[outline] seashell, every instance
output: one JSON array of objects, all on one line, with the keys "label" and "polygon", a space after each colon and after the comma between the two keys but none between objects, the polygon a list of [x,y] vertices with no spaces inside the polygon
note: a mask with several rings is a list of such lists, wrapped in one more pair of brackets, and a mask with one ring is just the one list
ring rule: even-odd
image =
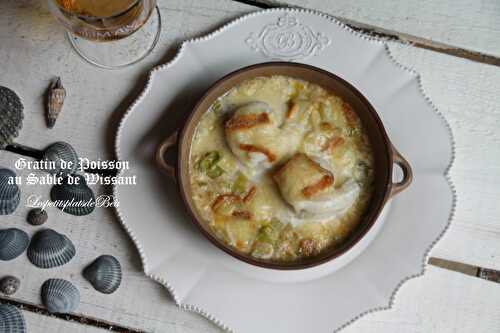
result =
[{"label": "seashell", "polygon": [[115,257],[108,255],[102,255],[83,270],[83,275],[92,285],[96,290],[105,294],[110,294],[116,291],[121,284],[122,276],[122,272],[120,263]]},{"label": "seashell", "polygon": [[68,143],[61,141],[54,143],[50,145],[43,151],[43,155],[42,160],[50,162],[54,162],[55,165],[52,168],[44,170],[52,174],[56,174],[65,176],[74,173],[78,169],[79,165],[79,160],[78,155],[74,148]]},{"label": "seashell", "polygon": [[20,191],[19,187],[15,183],[10,185],[10,182],[15,179],[16,175],[13,171],[4,168],[0,168],[0,215],[8,215],[14,212],[18,206],[20,201]]},{"label": "seashell", "polygon": [[0,149],[4,149],[8,145],[12,143],[14,139],[19,135],[19,132],[22,127],[22,122],[24,117],[23,110],[24,108],[19,97],[15,92],[8,88],[0,86]]},{"label": "seashell", "polygon": [[16,307],[12,305],[8,304],[0,304],[0,332],[5,333],[26,333],[26,323],[23,315],[21,311]]},{"label": "seashell", "polygon": [[20,280],[16,277],[12,276],[4,276],[0,281],[0,292],[6,295],[11,295],[15,293],[19,288],[20,284]]},{"label": "seashell", "polygon": [[41,292],[42,302],[50,313],[67,313],[74,312],[77,308],[80,302],[80,294],[77,288],[69,281],[62,279],[49,279],[41,286]]},{"label": "seashell", "polygon": [[8,261],[16,258],[24,252],[27,247],[29,243],[29,237],[27,233],[22,230],[15,228],[11,228],[0,230],[0,261]]},{"label": "seashell", "polygon": [[46,211],[40,208],[36,208],[29,211],[27,219],[30,224],[36,226],[42,225],[43,224],[47,221],[48,217],[48,215]]},{"label": "seashell", "polygon": [[51,229],[44,229],[34,235],[29,246],[27,254],[31,263],[40,268],[51,268],[63,265],[69,262],[74,256],[76,252],[74,245],[69,238],[62,234],[60,234]]},{"label": "seashell", "polygon": [[60,77],[56,77],[58,79],[51,83],[48,91],[47,102],[47,124],[48,128],[53,128],[58,117],[62,109],[63,105],[66,95],[66,91],[62,85]]},{"label": "seashell", "polygon": [[78,216],[88,215],[94,210],[96,202],[95,201],[95,197],[93,191],[87,185],[84,177],[80,175],[72,175],[75,184],[69,184],[69,177],[66,178],[59,184],[54,185],[51,190],[51,199],[58,208],[67,213]]}]

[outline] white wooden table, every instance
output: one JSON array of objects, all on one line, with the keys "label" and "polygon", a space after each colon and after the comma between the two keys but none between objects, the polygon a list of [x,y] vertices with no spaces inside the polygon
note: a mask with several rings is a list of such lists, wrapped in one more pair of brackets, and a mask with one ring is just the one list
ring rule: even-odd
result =
[{"label": "white wooden table", "polygon": [[[456,159],[449,174],[456,188],[458,200],[452,223],[447,233],[432,251],[431,256],[479,267],[500,270],[500,50],[500,4],[499,0],[385,1],[355,0],[289,0],[287,5],[308,7],[329,13],[356,28],[388,38],[388,44],[397,60],[421,73],[425,90],[450,123],[456,143]],[[117,123],[126,108],[142,88],[149,68],[172,58],[180,41],[206,33],[241,14],[277,4],[272,1],[258,2],[222,0],[158,0],[164,24],[160,43],[152,55],[139,64],[121,71],[106,71],[91,66],[78,57],[65,39],[64,31],[49,14],[44,0],[2,0],[0,4],[0,84],[14,89],[21,97],[25,106],[24,127],[17,141],[24,144],[42,148],[55,141],[62,140],[72,143],[81,155],[94,159],[112,158],[114,137]],[[165,289],[144,276],[137,252],[111,209],[96,209],[90,216],[77,218],[49,208],[49,221],[45,226],[66,234],[74,241],[79,255],[66,266],[50,270],[36,269],[22,256],[11,262],[0,262],[0,275],[13,274],[22,279],[22,288],[12,297],[0,296],[0,302],[14,304],[22,308],[31,333],[54,332],[103,332],[107,330],[122,332],[221,332],[216,326],[198,315],[177,309]],[[409,281],[400,288],[390,310],[368,314],[347,328],[344,332],[500,332],[500,284],[429,265],[424,276]],[[41,305],[39,287],[48,277],[61,277],[73,280],[81,290],[81,304],[75,314],[50,316]],[[112,295],[98,294],[80,275],[82,268],[100,254],[112,254],[121,260],[125,275],[121,288]],[[43,94],[51,79],[60,75],[69,94],[64,109],[53,131],[47,129],[44,120]],[[32,234],[38,229],[26,223],[27,208],[22,203],[13,215],[0,217],[0,228],[16,226]],[[22,200],[34,193],[47,197],[50,186],[29,186],[22,187]],[[12,168],[17,156],[7,152],[0,152],[0,165]],[[99,193],[106,189],[94,188]],[[18,171],[24,177],[28,172]]]}]

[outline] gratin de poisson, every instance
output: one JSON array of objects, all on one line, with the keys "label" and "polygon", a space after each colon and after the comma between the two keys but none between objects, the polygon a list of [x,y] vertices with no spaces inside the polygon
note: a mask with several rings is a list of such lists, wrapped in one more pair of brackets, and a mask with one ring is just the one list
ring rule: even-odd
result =
[{"label": "gratin de poisson", "polygon": [[373,159],[371,147],[358,116],[351,107],[339,97],[315,84],[284,76],[250,78],[216,100],[197,125],[190,152],[190,179],[196,208],[218,238],[238,251],[260,259],[276,261],[289,261],[316,255],[326,248],[340,244],[358,224],[370,199],[373,189]]}]

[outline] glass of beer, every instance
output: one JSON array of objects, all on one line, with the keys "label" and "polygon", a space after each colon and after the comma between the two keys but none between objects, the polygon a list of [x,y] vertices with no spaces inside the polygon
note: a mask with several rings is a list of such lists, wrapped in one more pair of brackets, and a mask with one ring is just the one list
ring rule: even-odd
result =
[{"label": "glass of beer", "polygon": [[58,20],[68,31],[68,37],[73,47],[80,56],[92,64],[106,69],[119,69],[138,62],[151,53],[158,41],[161,29],[161,18],[159,10],[156,5],[156,0],[48,0],[50,10]]}]

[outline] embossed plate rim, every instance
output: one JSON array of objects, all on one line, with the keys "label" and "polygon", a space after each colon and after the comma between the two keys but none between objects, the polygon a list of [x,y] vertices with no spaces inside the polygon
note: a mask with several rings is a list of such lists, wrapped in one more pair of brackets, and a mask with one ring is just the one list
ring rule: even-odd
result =
[{"label": "embossed plate rim", "polygon": [[[418,87],[423,98],[429,106],[438,116],[444,126],[448,131],[448,136],[451,141],[451,157],[447,167],[438,173],[444,172],[444,176],[451,190],[452,199],[451,214],[444,228],[437,238],[430,243],[432,244],[426,244],[423,260],[418,274],[401,278],[399,283],[393,287],[390,299],[384,302],[384,306],[373,307],[368,310],[363,311],[346,319],[344,324],[338,327],[343,327],[366,313],[387,308],[391,306],[395,294],[401,285],[410,278],[423,274],[425,266],[425,260],[430,250],[441,237],[447,229],[453,213],[455,205],[455,193],[447,173],[452,164],[454,155],[454,145],[450,129],[443,117],[424,93],[419,75],[412,70],[398,63],[391,55],[387,45],[373,37],[366,36],[352,30],[346,26],[329,16],[309,10],[295,9],[273,9],[249,14],[239,18],[210,34],[204,37],[194,39],[183,43],[179,51],[173,60],[166,64],[158,66],[151,71],[146,87],[137,100],[133,103],[120,123],[115,146],[118,158],[122,157],[120,150],[120,140],[125,123],[132,113],[132,112],[140,103],[150,90],[155,73],[161,70],[166,70],[178,62],[188,45],[196,45],[197,42],[209,40],[216,37],[228,29],[247,19],[260,15],[279,12],[316,15],[329,21],[337,25],[351,34],[366,40],[384,45],[385,55],[390,59],[395,66],[401,69],[417,79],[418,83]],[[134,231],[130,228],[125,220],[122,210],[118,207],[117,212],[120,220],[138,248],[147,275],[166,286],[173,296],[177,304],[183,308],[197,312],[212,320],[225,329],[230,329],[225,325],[215,316],[199,305],[183,303],[176,295],[176,292],[165,276],[159,274],[148,270],[148,262],[140,242],[135,235]],[[118,186],[113,189],[114,195],[118,195]]]}]

